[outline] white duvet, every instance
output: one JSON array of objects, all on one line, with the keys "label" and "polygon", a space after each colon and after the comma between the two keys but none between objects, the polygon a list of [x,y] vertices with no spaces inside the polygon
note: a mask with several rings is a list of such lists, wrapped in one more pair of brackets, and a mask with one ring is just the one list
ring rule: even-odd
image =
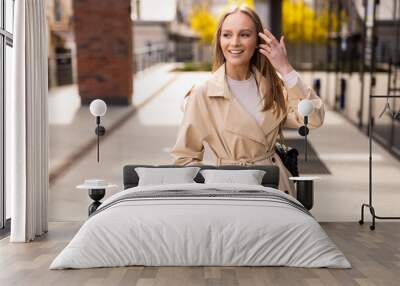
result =
[{"label": "white duvet", "polygon": [[255,198],[235,197],[218,198],[208,197],[157,198],[123,201],[111,204],[116,200],[133,192],[180,190],[202,191],[206,188],[215,188],[228,191],[251,190],[260,190],[298,202],[277,189],[251,185],[211,184],[181,184],[175,185],[136,187],[118,193],[104,201],[100,208],[104,209],[88,219],[72,240],[50,265],[50,269],[103,267],[135,265],[156,266],[280,266],[350,268],[350,264],[313,217],[289,204]]}]

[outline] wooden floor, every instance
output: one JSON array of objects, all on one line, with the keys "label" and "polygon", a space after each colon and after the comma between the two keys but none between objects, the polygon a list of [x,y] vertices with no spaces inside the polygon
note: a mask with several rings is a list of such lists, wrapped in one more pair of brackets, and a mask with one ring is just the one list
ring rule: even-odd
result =
[{"label": "wooden floor", "polygon": [[165,285],[169,286],[190,285],[225,285],[229,286],[240,285],[252,286],[271,285],[347,285],[380,285],[385,286],[400,285],[400,223],[392,222],[378,222],[375,232],[369,230],[368,225],[361,226],[356,223],[323,223],[322,225],[332,239],[344,253],[354,267],[348,270],[338,269],[314,269],[279,267],[133,267],[90,269],[84,270],[48,270],[49,265],[54,258],[59,253],[80,227],[80,223],[51,223],[49,234],[29,244],[10,244],[7,238],[0,241],[0,286],[35,285],[66,285],[70,286],[81,285],[131,285],[142,286]]}]

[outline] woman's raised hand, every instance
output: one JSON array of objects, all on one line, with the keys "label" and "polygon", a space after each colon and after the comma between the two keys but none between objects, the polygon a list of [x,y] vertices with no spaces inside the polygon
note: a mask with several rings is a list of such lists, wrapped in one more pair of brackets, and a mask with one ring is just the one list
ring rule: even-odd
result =
[{"label": "woman's raised hand", "polygon": [[283,35],[278,43],[278,41],[271,32],[264,28],[264,33],[257,33],[265,42],[265,44],[259,44],[259,52],[266,56],[274,68],[282,75],[286,74],[293,70],[293,68],[290,64],[287,58],[287,53],[284,41]]}]

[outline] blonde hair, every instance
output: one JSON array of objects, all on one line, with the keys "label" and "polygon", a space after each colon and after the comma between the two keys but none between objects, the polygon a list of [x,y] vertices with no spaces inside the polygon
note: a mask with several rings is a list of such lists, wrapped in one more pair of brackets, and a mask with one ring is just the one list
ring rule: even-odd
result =
[{"label": "blonde hair", "polygon": [[[250,61],[250,64],[255,66],[267,80],[269,84],[269,90],[266,90],[267,94],[263,96],[264,98],[262,111],[266,111],[276,106],[274,112],[276,111],[279,118],[280,113],[286,111],[286,105],[283,93],[283,83],[276,73],[276,71],[267,58],[256,50],[253,55]],[[222,15],[219,21],[213,42],[213,71],[216,71],[219,67],[225,63],[225,59],[221,47],[220,41],[222,25],[225,19],[230,15],[239,12],[243,13],[252,19],[256,28],[257,42],[257,46],[260,44],[265,44],[265,41],[258,36],[258,32],[263,32],[262,22],[256,12],[247,6],[233,6],[230,10]]]}]

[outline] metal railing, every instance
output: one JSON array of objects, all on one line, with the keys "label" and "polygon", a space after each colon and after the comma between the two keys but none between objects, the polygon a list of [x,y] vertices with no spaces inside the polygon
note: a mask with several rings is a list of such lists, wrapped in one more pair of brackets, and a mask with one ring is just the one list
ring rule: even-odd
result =
[{"label": "metal railing", "polygon": [[137,49],[135,49],[133,62],[134,64],[134,73],[140,72],[149,67],[158,63],[170,61],[171,55],[169,48],[167,43],[163,43],[161,44],[147,44],[147,46]]},{"label": "metal railing", "polygon": [[64,53],[58,53],[48,58],[48,62],[49,68],[48,67],[49,79],[49,87],[56,86],[67,85],[75,83],[74,68],[74,55],[70,52],[66,52]]}]

